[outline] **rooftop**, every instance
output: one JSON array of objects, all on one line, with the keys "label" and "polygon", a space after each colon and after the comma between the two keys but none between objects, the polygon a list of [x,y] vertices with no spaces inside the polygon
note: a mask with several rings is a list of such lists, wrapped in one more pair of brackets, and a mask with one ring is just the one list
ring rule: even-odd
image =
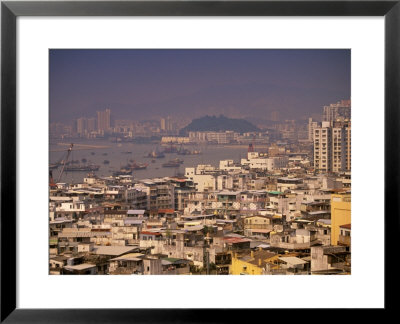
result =
[{"label": "rooftop", "polygon": [[298,265],[305,264],[308,262],[304,260],[296,257],[279,257],[279,259],[288,264],[293,265]]},{"label": "rooftop", "polygon": [[145,254],[139,253],[129,253],[112,259],[109,260],[111,261],[140,261],[144,255]]},{"label": "rooftop", "polygon": [[247,242],[251,242],[251,240],[249,239],[234,237],[225,237],[223,238],[226,243],[230,244],[243,243]]},{"label": "rooftop", "polygon": [[136,247],[124,246],[95,246],[93,249],[93,253],[99,255],[119,256],[127,253],[135,251],[137,249]]},{"label": "rooftop", "polygon": [[84,264],[80,264],[71,266],[65,266],[64,268],[67,270],[83,270],[95,268],[96,266],[95,264],[83,263]]},{"label": "rooftop", "polygon": [[131,214],[136,215],[143,215],[145,211],[146,210],[128,210],[127,213],[129,215],[133,215]]}]

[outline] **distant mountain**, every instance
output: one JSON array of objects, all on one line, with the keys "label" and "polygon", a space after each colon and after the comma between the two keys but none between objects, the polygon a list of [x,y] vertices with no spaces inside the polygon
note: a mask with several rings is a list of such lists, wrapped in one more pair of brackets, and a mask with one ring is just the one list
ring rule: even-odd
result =
[{"label": "distant mountain", "polygon": [[246,120],[242,119],[235,119],[226,117],[222,115],[218,116],[210,116],[206,116],[192,120],[192,122],[187,126],[180,131],[180,135],[186,135],[190,131],[233,131],[241,133],[248,132],[261,131],[256,126]]}]

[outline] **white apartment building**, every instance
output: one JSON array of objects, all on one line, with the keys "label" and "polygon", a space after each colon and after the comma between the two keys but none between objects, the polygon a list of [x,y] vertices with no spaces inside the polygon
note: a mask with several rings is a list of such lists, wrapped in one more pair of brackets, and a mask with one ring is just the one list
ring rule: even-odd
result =
[{"label": "white apartment building", "polygon": [[330,172],[351,171],[351,126],[350,122],[340,123],[322,122],[321,127],[314,128],[314,166],[316,170],[323,172]]},{"label": "white apartment building", "polygon": [[192,176],[190,179],[193,180],[194,185],[196,189],[196,191],[203,192],[208,192],[216,190],[216,180],[214,176],[214,175],[201,174],[197,174]]},{"label": "white apartment building", "polygon": [[[216,189],[216,180],[214,175],[212,174],[206,174],[205,170],[209,169],[210,166],[200,165],[196,168],[185,168],[185,177],[193,181],[196,191],[201,192],[208,191],[212,191]],[[214,171],[214,168],[212,167],[212,171]]]},{"label": "white apartment building", "polygon": [[241,164],[243,165],[247,165],[252,169],[258,169],[271,171],[287,167],[288,163],[288,157],[284,156],[276,156],[278,157],[260,158],[258,157],[245,159],[241,159]]},{"label": "white apartment building", "polygon": [[331,170],[334,172],[338,172],[346,169],[345,162],[345,152],[344,148],[345,134],[345,130],[344,128],[334,127],[336,128],[332,128],[332,165]]},{"label": "white apartment building", "polygon": [[349,100],[342,100],[334,104],[330,104],[329,106],[324,106],[323,111],[323,121],[334,122],[332,121],[341,120],[350,120],[351,118],[351,101]]},{"label": "white apartment building", "polygon": [[332,153],[331,155],[332,143],[332,133],[331,135],[332,130],[329,122],[322,122],[322,126],[314,129],[314,165],[315,169],[324,172],[330,172],[332,163],[331,159]]},{"label": "white apartment building", "polygon": [[312,142],[314,139],[314,129],[318,127],[318,122],[312,120],[312,118],[309,118],[308,127],[308,140]]},{"label": "white apartment building", "polygon": [[219,169],[222,171],[228,171],[232,173],[233,172],[241,172],[242,170],[243,169],[239,166],[234,165],[234,161],[232,160],[221,160],[219,163]]},{"label": "white apartment building", "polygon": [[191,142],[212,142],[220,144],[227,144],[232,142],[236,140],[239,135],[239,134],[232,131],[218,132],[207,131],[201,132],[202,131],[199,131],[195,132],[189,132],[189,138]]}]

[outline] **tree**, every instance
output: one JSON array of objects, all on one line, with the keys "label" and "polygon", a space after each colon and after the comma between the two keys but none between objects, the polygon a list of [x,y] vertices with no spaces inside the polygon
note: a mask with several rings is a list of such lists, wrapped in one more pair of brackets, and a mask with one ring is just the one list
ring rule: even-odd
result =
[{"label": "tree", "polygon": [[170,229],[167,229],[166,232],[167,243],[170,244],[171,242],[172,233],[171,233]]}]

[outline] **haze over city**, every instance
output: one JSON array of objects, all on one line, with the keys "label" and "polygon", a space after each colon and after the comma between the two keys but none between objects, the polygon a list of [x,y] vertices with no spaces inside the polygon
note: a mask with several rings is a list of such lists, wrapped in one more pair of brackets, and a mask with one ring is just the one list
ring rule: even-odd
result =
[{"label": "haze over city", "polygon": [[216,115],[221,114],[234,118],[245,118],[253,122],[262,123],[272,111],[278,111],[281,119],[300,119],[320,113],[321,107],[344,98],[350,98],[350,50],[160,50],[57,50],[50,50],[50,122],[71,123],[75,118],[95,116],[96,111],[111,108],[116,118],[142,120],[170,116],[190,119],[208,114]]},{"label": "haze over city", "polygon": [[[350,71],[350,50],[50,50],[49,198],[49,275],[351,275],[351,169],[352,165]],[[184,292],[190,294],[185,287],[176,286]]]}]

